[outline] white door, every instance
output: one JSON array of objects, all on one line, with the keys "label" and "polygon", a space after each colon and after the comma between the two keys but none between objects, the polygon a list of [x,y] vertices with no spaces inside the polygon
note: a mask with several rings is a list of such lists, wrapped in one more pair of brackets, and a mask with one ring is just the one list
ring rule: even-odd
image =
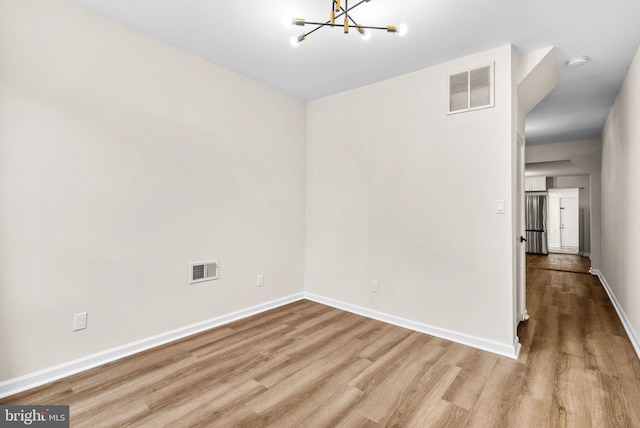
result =
[{"label": "white door", "polygon": [[548,244],[549,248],[561,248],[560,232],[561,230],[560,221],[560,199],[553,190],[549,191],[548,207],[547,230]]},{"label": "white door", "polygon": [[560,235],[561,247],[565,248],[569,247],[578,249],[579,234],[578,217],[578,198],[560,198]]}]

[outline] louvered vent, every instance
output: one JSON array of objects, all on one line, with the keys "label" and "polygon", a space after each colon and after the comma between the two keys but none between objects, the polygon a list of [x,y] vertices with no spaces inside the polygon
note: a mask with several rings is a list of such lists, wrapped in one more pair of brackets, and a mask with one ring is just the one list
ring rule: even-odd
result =
[{"label": "louvered vent", "polygon": [[455,74],[450,76],[450,95],[449,112],[454,112],[468,109],[468,98],[469,74],[467,70],[466,72]]},{"label": "louvered vent", "polygon": [[493,64],[484,66],[449,75],[449,113],[456,113],[485,108],[494,107],[494,96]]},{"label": "louvered vent", "polygon": [[210,280],[219,279],[219,264],[218,260],[209,260],[211,261],[206,261],[194,263],[190,263],[190,282],[191,284]]}]

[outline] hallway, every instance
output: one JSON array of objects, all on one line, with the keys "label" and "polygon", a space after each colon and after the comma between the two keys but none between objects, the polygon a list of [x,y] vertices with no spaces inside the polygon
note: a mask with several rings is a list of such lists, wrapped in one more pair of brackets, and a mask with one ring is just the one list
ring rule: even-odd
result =
[{"label": "hallway", "polygon": [[540,414],[531,416],[542,426],[616,426],[635,427],[640,425],[640,362],[616,313],[603,287],[596,276],[589,274],[590,259],[574,255],[551,254],[547,256],[527,255],[527,308],[531,318],[520,326],[519,335],[523,348],[518,362],[526,363],[524,389],[526,399],[537,403]]}]

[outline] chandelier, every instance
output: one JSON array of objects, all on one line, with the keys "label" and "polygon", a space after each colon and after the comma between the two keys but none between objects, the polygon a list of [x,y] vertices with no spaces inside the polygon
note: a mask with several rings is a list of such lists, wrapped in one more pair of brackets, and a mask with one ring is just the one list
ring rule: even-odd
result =
[{"label": "chandelier", "polygon": [[[321,28],[326,27],[342,28],[345,34],[348,34],[351,26],[354,27],[364,40],[369,39],[371,34],[370,30],[384,30],[390,33],[396,33],[401,36],[405,35],[408,30],[407,24],[402,24],[397,27],[393,25],[384,26],[371,26],[358,24],[349,13],[363,3],[367,3],[372,0],[361,0],[349,8],[348,0],[344,0],[344,8],[341,4],[341,0],[331,0],[331,9],[329,21],[323,22],[317,22],[307,21],[301,18],[292,18],[286,17],[282,19],[285,26],[316,26],[311,31],[305,32],[298,36],[292,36],[290,41],[292,46],[296,46],[307,38],[307,37]],[[336,24],[336,21],[343,16],[343,24]]]}]

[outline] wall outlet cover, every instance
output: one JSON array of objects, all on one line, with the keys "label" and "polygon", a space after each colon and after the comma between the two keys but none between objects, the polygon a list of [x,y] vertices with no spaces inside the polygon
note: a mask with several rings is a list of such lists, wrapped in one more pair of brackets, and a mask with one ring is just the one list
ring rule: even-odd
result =
[{"label": "wall outlet cover", "polygon": [[75,331],[79,330],[84,329],[87,327],[87,312],[82,312],[80,313],[74,314],[73,325],[73,330]]}]

